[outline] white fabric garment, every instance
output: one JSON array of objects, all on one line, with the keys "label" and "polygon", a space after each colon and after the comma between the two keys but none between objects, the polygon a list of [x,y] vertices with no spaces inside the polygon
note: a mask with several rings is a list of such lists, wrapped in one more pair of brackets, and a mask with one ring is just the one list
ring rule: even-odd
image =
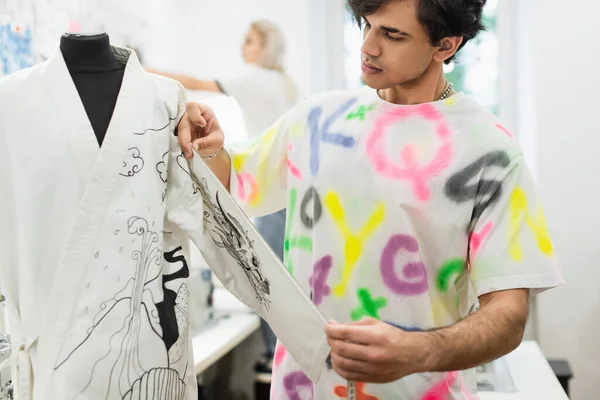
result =
[{"label": "white fabric garment", "polygon": [[[239,276],[247,279],[233,256],[225,263],[223,254],[229,253],[204,236],[204,205],[200,186],[193,179],[173,132],[186,107],[183,87],[174,81],[146,73],[130,50],[114,48],[116,57],[127,63],[120,94],[103,144],[100,148],[60,51],[43,64],[0,80],[0,180],[4,191],[0,197],[0,284],[7,299],[9,325],[15,356],[13,372],[18,400],[101,399],[189,400],[197,397],[188,310],[188,247],[191,238],[232,293],[255,309],[262,310],[247,291],[249,284],[235,281]],[[315,341],[299,342],[295,352],[305,351],[311,362],[305,372],[316,379],[327,355],[323,320],[313,307],[308,318],[289,318],[280,325],[291,331],[313,328]],[[292,300],[304,295],[298,287],[291,290],[271,275],[273,286],[279,285]],[[273,289],[272,308],[288,308],[281,293]]]},{"label": "white fabric garment", "polygon": [[284,77],[280,72],[251,65],[246,65],[239,75],[229,78],[219,79],[218,82],[224,93],[236,99],[243,113],[249,138],[254,138],[260,135],[293,105],[286,93],[286,85]]},{"label": "white fabric garment", "polygon": [[174,232],[181,228],[180,237],[188,236],[197,244],[204,258],[222,284],[241,301],[261,316],[270,326],[281,342],[286,344],[287,349],[310,380],[314,382],[318,382],[330,351],[325,334],[326,321],[312,302],[282,264],[278,257],[255,229],[252,223],[198,155],[189,162],[196,188],[203,198],[204,206],[204,220],[199,219],[186,208],[179,208],[180,212],[173,213]]},{"label": "white fabric garment", "polygon": [[[147,74],[131,51],[114,48],[115,56],[126,65],[123,82],[111,122],[101,150],[60,51],[45,63],[5,78],[0,84],[0,180],[5,190],[0,200],[0,281],[7,299],[9,323],[15,356],[13,373],[18,399],[196,399],[196,386],[187,303],[187,278],[189,271],[180,242],[163,228],[171,209],[185,196],[184,187],[192,181],[182,168],[166,169],[177,143],[172,134],[184,108],[183,90],[177,83]],[[166,199],[167,181],[170,198]]]}]

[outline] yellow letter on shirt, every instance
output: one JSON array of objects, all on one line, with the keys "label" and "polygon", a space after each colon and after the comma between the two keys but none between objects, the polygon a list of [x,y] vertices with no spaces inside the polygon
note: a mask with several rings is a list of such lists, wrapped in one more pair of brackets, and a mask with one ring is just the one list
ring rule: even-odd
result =
[{"label": "yellow letter on shirt", "polygon": [[349,282],[355,267],[362,253],[364,242],[372,235],[375,230],[382,222],[384,218],[384,207],[383,203],[378,204],[377,209],[357,235],[353,234],[350,230],[346,222],[345,212],[341,205],[338,195],[333,192],[329,192],[325,198],[325,204],[342,234],[345,240],[345,245],[344,249],[345,257],[345,263],[342,274],[342,281],[333,290],[334,295],[339,297],[344,296]]},{"label": "yellow letter on shirt", "polygon": [[510,214],[509,251],[512,258],[517,261],[523,260],[523,251],[519,240],[520,230],[523,216],[527,225],[535,236],[539,249],[545,254],[550,256],[553,252],[553,248],[542,209],[538,204],[536,216],[532,216],[529,212],[528,205],[528,201],[524,191],[518,187],[513,190],[510,200]]}]

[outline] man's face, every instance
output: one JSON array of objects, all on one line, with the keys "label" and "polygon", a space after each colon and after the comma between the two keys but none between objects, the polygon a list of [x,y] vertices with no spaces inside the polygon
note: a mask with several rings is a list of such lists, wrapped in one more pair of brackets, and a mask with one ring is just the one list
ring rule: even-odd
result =
[{"label": "man's face", "polygon": [[391,87],[410,83],[420,77],[432,63],[436,48],[432,46],[427,32],[417,19],[417,0],[391,0],[374,13],[364,18],[362,54],[362,79],[365,84],[375,89],[386,89]]}]

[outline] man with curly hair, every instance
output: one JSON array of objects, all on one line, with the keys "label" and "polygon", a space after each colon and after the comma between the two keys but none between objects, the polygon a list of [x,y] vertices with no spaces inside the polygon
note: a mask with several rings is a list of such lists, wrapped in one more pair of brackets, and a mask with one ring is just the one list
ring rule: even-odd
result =
[{"label": "man with curly hair", "polygon": [[361,62],[365,89],[327,93],[305,101],[281,118],[259,141],[224,151],[223,133],[213,112],[205,105],[189,104],[179,127],[179,141],[188,159],[197,151],[249,215],[264,215],[288,206],[285,265],[324,316],[331,320],[325,331],[331,348],[331,367],[314,386],[281,345],[276,351],[271,399],[343,399],[349,396],[346,380],[356,382],[357,399],[474,399],[477,393],[475,367],[511,352],[521,343],[527,318],[529,296],[563,283],[533,181],[515,138],[495,116],[464,94],[455,92],[445,77],[442,66],[483,29],[482,16],[485,0],[348,0],[348,5],[364,33]]}]

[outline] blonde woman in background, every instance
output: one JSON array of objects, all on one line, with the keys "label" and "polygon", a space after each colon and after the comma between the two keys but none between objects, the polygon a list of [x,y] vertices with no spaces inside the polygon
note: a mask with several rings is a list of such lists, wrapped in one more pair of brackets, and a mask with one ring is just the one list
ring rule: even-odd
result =
[{"label": "blonde woman in background", "polygon": [[285,41],[281,30],[272,22],[264,20],[258,20],[251,23],[250,27],[246,34],[242,49],[242,56],[246,65],[242,73],[230,79],[204,80],[182,74],[170,73],[148,69],[148,71],[177,80],[188,90],[194,90],[220,92],[235,98],[242,110],[249,137],[252,138],[260,135],[297,102],[298,96],[295,85],[286,73],[284,67]]},{"label": "blonde woman in background", "polygon": [[[252,23],[245,36],[242,52],[246,67],[243,73],[229,80],[201,80],[186,75],[166,73],[149,69],[147,70],[179,81],[187,89],[220,92],[235,98],[243,112],[249,138],[258,137],[297,102],[297,89],[285,72],[284,65],[285,42],[281,30],[272,22],[260,20]],[[285,209],[273,214],[257,218],[256,225],[259,232],[279,257],[283,259],[286,213]],[[267,348],[267,355],[255,366],[260,381],[270,380],[272,364],[277,339],[266,322],[261,320],[261,327]]]}]

